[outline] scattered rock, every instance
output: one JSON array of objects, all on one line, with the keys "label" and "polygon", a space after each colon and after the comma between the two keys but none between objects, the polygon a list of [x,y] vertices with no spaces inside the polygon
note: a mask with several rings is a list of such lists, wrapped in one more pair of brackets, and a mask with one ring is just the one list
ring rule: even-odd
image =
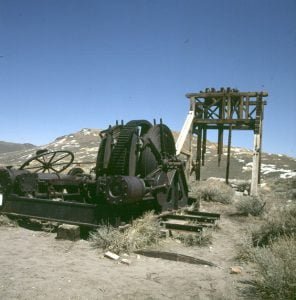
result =
[{"label": "scattered rock", "polygon": [[248,196],[249,194],[247,190],[244,190],[243,194],[244,196]]},{"label": "scattered rock", "polygon": [[110,259],[115,260],[117,260],[121,257],[116,254],[110,251],[108,251],[104,253],[104,256]]},{"label": "scattered rock", "polygon": [[131,263],[131,261],[127,259],[123,258],[123,260],[122,258],[120,262],[123,264],[130,265]]},{"label": "scattered rock", "polygon": [[230,267],[230,274],[238,274],[242,273],[242,267],[238,266],[232,266],[234,267]]},{"label": "scattered rock", "polygon": [[170,231],[167,229],[162,229],[161,228],[160,233],[161,238],[168,238],[170,235]]},{"label": "scattered rock", "polygon": [[61,239],[75,241],[80,239],[80,227],[75,225],[63,224],[59,226],[57,230],[57,239]]}]

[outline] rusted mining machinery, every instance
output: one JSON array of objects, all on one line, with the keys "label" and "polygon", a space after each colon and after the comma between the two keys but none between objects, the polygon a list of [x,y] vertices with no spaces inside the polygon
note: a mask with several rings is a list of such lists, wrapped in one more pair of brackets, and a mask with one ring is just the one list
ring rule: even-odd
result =
[{"label": "rusted mining machinery", "polygon": [[182,162],[176,158],[176,152],[174,138],[169,128],[161,122],[154,125],[145,120],[133,120],[124,125],[116,125],[101,132],[101,143],[99,148],[95,167],[92,172],[86,173],[79,167],[70,168],[74,161],[74,154],[69,151],[54,151],[40,150],[19,168],[7,167],[0,167],[0,212],[4,214],[26,217],[30,217],[79,225],[96,226],[105,220],[112,223],[121,220],[125,221],[144,212],[152,209],[158,212],[172,210],[185,206],[188,202],[188,190]]}]

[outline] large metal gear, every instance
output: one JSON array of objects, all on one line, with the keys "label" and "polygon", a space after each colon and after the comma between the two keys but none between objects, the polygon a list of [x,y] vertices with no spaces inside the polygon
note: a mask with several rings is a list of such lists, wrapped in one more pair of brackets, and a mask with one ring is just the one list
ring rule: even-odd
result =
[{"label": "large metal gear", "polygon": [[135,176],[137,172],[138,150],[138,146],[140,142],[140,138],[147,133],[148,130],[152,127],[151,123],[145,120],[133,120],[124,125],[120,125],[113,127],[111,127],[103,132],[104,135],[102,139],[97,158],[96,171],[97,177],[105,174],[108,175],[120,175]]}]

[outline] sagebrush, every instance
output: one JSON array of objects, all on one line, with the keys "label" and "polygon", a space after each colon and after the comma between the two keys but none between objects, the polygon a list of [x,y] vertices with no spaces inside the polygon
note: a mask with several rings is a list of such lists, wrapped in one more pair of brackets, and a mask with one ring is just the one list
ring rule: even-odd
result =
[{"label": "sagebrush", "polygon": [[296,205],[287,206],[282,208],[275,209],[265,216],[263,224],[257,229],[252,232],[252,238],[254,246],[262,246],[267,245],[274,240],[284,235],[289,236],[296,235]]},{"label": "sagebrush", "polygon": [[141,218],[135,219],[130,227],[123,231],[110,225],[104,225],[100,226],[97,230],[90,235],[90,240],[93,246],[104,250],[108,250],[113,252],[119,254],[123,252],[129,253],[136,250],[143,249],[150,246],[158,243],[160,239],[160,223],[157,217],[151,212],[147,212]]},{"label": "sagebrush", "polygon": [[174,238],[182,242],[184,245],[189,246],[207,246],[211,244],[212,242],[212,237],[213,239],[212,232],[209,230],[203,230],[202,232],[196,233],[180,233],[174,236]]},{"label": "sagebrush", "polygon": [[222,202],[220,203],[228,204],[232,202],[234,194],[234,190],[229,186],[223,182],[222,182],[218,180],[209,180],[200,182],[191,185],[191,194],[192,195],[197,199],[199,199],[205,201]]},{"label": "sagebrush", "polygon": [[265,299],[295,299],[296,295],[296,255],[295,257],[296,249],[296,240],[294,236],[286,237],[288,236],[282,236],[282,237],[270,243],[270,245],[266,247],[256,247],[253,249],[252,260],[255,264],[257,273],[256,274],[255,284],[260,296]]},{"label": "sagebrush", "polygon": [[238,201],[235,206],[236,206],[236,209],[239,214],[246,215],[258,216],[262,214],[264,210],[265,204],[265,202],[258,196],[241,196],[243,197],[239,197]]}]

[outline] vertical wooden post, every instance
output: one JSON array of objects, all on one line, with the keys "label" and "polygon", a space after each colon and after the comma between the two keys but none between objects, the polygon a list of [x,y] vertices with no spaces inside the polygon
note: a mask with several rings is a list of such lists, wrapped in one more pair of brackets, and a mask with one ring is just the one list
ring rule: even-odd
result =
[{"label": "vertical wooden post", "polygon": [[226,175],[226,184],[230,183],[229,182],[229,178],[230,162],[231,147],[232,131],[232,125],[231,123],[229,127],[228,138],[228,143],[227,154],[227,158]]},{"label": "vertical wooden post", "polygon": [[260,123],[260,130],[259,128],[260,132],[259,130],[260,134],[260,139],[259,152],[259,156],[258,171],[258,184],[260,184],[261,180],[261,165],[262,149],[262,120]]},{"label": "vertical wooden post", "polygon": [[205,127],[203,129],[203,133],[202,148],[202,166],[204,166],[205,160],[206,149],[207,137],[207,128],[205,124]]},{"label": "vertical wooden post", "polygon": [[[220,167],[221,161],[221,157],[223,153],[223,125],[219,125],[218,128],[218,145],[217,149],[218,159],[218,167]],[[222,120],[226,119],[225,118],[225,103],[226,99],[224,95],[220,100],[219,114],[219,118]]]},{"label": "vertical wooden post", "polygon": [[221,161],[221,157],[223,153],[223,125],[221,125],[220,127],[219,125],[218,132],[218,148],[217,152],[218,156],[218,167],[220,167]]},{"label": "vertical wooden post", "polygon": [[248,95],[246,96],[245,107],[245,119],[249,119],[250,118],[249,105],[249,100],[250,100]]},{"label": "vertical wooden post", "polygon": [[264,106],[262,97],[260,94],[259,99],[257,97],[258,106],[257,111],[260,111],[258,112],[257,112],[259,119],[259,126],[258,131],[260,135],[259,156],[258,173],[258,184],[260,184],[261,180],[261,167],[262,149],[262,133],[263,127],[262,129],[263,119],[263,112]]},{"label": "vertical wooden post", "polygon": [[202,134],[202,130],[201,126],[199,126],[197,132],[197,145],[196,162],[195,168],[196,180],[198,180],[199,181],[201,177],[201,148]]},{"label": "vertical wooden post", "polygon": [[258,193],[258,172],[259,168],[260,150],[260,146],[261,142],[260,135],[259,133],[254,133],[254,140],[253,159],[252,173],[251,184],[251,189],[250,193],[252,196],[256,196]]},{"label": "vertical wooden post", "polygon": [[243,114],[244,110],[244,96],[242,96],[240,97],[239,108],[239,119],[243,119],[244,118]]}]

